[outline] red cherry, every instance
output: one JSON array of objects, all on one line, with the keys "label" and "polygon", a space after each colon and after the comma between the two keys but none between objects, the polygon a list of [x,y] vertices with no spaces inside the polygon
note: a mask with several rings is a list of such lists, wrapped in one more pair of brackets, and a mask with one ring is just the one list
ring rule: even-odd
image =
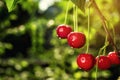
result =
[{"label": "red cherry", "polygon": [[80,48],[84,46],[86,41],[86,38],[84,34],[79,32],[72,32],[68,34],[67,39],[69,45],[74,48]]},{"label": "red cherry", "polygon": [[62,25],[57,26],[56,31],[58,37],[64,39],[65,37],[66,39],[68,35],[72,30],[72,28],[70,26],[62,24]]},{"label": "red cherry", "polygon": [[106,56],[100,55],[102,56],[97,56],[96,59],[96,65],[97,65],[99,69],[104,70],[110,68],[111,64],[111,63],[110,59]]},{"label": "red cherry", "polygon": [[120,64],[120,57],[119,57],[117,52],[109,52],[109,54],[107,56],[111,61],[112,64],[117,64],[115,65]]},{"label": "red cherry", "polygon": [[93,68],[95,63],[95,59],[93,55],[91,54],[81,53],[83,54],[79,54],[77,58],[77,63],[78,67],[86,71],[88,71]]}]

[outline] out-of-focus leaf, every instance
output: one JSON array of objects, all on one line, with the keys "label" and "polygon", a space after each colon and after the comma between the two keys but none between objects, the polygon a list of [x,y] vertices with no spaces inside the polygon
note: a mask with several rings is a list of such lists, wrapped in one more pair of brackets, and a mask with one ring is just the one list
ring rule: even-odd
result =
[{"label": "out-of-focus leaf", "polygon": [[71,0],[74,4],[80,8],[80,10],[84,12],[85,10],[85,6],[84,8],[85,4],[85,0]]},{"label": "out-of-focus leaf", "polygon": [[5,0],[6,4],[7,7],[9,12],[12,10],[12,6],[14,2],[14,0]]},{"label": "out-of-focus leaf", "polygon": [[19,0],[5,0],[6,4],[7,7],[9,12],[11,12],[12,11],[16,4]]}]

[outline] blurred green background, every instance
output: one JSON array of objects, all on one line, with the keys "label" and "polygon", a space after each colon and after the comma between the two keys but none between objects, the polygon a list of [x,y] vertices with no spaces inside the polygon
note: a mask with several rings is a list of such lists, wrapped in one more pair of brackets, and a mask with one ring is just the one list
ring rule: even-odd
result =
[{"label": "blurred green background", "polygon": [[[91,71],[87,72],[83,71],[79,69],[78,68],[76,64],[76,58],[79,53],[84,53],[86,50],[86,44],[83,48],[77,49],[73,49],[69,47],[66,40],[64,39],[59,39],[56,35],[56,28],[59,24],[63,24],[65,19],[65,15],[67,6],[67,0],[19,0],[15,6],[12,11],[8,12],[8,9],[4,0],[0,0],[0,80],[94,80],[95,78],[95,66]],[[117,47],[120,49],[120,4],[119,6],[120,1],[118,0],[96,0],[96,1],[104,16],[106,17],[110,24],[109,28],[112,35],[114,29],[115,31],[115,36],[114,38],[116,42]],[[99,49],[104,45],[105,35],[106,34],[102,26],[102,25],[101,21],[93,8],[91,8],[91,12],[90,17],[91,15],[90,24],[90,46],[89,53],[94,54],[92,55],[97,56]],[[107,70],[102,71],[98,69],[98,80],[120,80],[120,65],[114,65],[116,66],[111,66],[111,68]],[[79,9],[78,18],[79,31],[85,33],[87,36],[87,11],[83,14]],[[70,1],[67,19],[67,24],[73,26],[74,22],[73,21],[73,3],[71,2]],[[113,51],[112,47],[113,46],[109,45],[106,51],[106,55],[111,51]]]}]

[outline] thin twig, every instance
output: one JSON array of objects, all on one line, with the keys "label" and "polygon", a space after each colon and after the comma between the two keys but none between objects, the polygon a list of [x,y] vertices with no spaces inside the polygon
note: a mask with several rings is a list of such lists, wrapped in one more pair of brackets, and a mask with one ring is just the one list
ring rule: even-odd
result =
[{"label": "thin twig", "polygon": [[100,10],[97,5],[95,1],[94,0],[90,0],[92,4],[92,5],[98,14],[102,22],[103,26],[104,29],[108,36],[109,41],[113,47],[115,51],[118,51],[117,47],[114,42],[113,38],[112,38],[110,33],[107,27],[106,22],[107,22],[106,18],[105,18]]}]

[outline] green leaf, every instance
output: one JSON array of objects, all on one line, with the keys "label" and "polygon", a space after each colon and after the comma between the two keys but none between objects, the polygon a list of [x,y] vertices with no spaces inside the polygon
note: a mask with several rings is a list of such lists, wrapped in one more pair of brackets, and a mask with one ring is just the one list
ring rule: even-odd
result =
[{"label": "green leaf", "polygon": [[7,7],[9,12],[11,12],[12,11],[16,4],[19,0],[5,0],[6,4]]},{"label": "green leaf", "polygon": [[6,4],[7,7],[9,12],[12,10],[12,5],[13,7],[14,0],[5,0]]},{"label": "green leaf", "polygon": [[80,8],[80,10],[84,12],[85,10],[85,0],[71,0],[74,4]]}]

